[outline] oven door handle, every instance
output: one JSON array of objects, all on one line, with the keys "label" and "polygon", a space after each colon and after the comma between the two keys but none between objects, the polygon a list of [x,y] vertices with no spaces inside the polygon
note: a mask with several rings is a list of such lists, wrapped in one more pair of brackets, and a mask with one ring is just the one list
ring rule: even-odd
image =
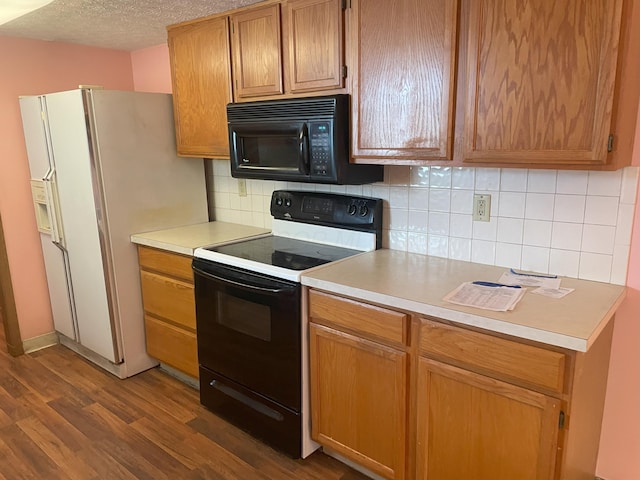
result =
[{"label": "oven door handle", "polygon": [[204,271],[194,266],[193,269],[195,273],[211,279],[233,285],[235,287],[248,291],[257,291],[270,294],[275,295],[297,288],[296,285],[287,286],[280,288],[269,288],[251,284],[247,282],[241,282],[228,277],[223,277],[215,275],[209,272]]}]

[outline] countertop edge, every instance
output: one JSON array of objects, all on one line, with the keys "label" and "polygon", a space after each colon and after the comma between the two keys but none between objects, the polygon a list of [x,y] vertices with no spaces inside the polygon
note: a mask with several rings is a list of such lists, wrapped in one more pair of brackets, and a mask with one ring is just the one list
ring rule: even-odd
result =
[{"label": "countertop edge", "polygon": [[195,248],[186,247],[178,245],[171,243],[167,243],[149,239],[145,238],[135,235],[130,235],[131,242],[140,245],[146,246],[189,256],[193,256]]},{"label": "countertop edge", "polygon": [[579,338],[547,331],[472,314],[449,309],[425,303],[399,298],[381,293],[352,287],[342,284],[303,276],[301,280],[303,285],[362,300],[397,308],[454,322],[460,324],[484,329],[490,331],[581,352],[586,352],[602,330],[611,319],[625,296],[624,291],[607,314],[599,324],[597,328],[588,339]]}]

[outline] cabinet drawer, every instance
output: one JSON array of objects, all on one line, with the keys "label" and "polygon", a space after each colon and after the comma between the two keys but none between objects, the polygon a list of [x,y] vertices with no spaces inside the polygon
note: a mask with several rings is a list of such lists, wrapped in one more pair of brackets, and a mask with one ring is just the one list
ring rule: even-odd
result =
[{"label": "cabinet drawer", "polygon": [[405,345],[407,341],[408,315],[390,310],[334,296],[316,291],[309,290],[309,310],[312,321],[323,320],[333,325],[345,328],[363,334],[388,341],[395,344]]},{"label": "cabinet drawer", "polygon": [[139,263],[142,268],[146,268],[171,275],[193,283],[193,275],[191,267],[192,259],[191,257],[164,251],[156,249],[138,246]]},{"label": "cabinet drawer", "polygon": [[196,334],[185,330],[152,317],[145,314],[145,325],[147,352],[150,356],[195,378],[198,378],[198,363]]},{"label": "cabinet drawer", "polygon": [[191,329],[195,331],[196,326],[195,311],[194,286],[188,283],[146,271],[141,271],[141,279],[143,302],[145,311],[172,321],[180,325]]},{"label": "cabinet drawer", "polygon": [[480,333],[449,325],[423,319],[420,338],[420,350],[422,354],[445,360],[450,360],[457,364],[489,374],[493,373],[522,381],[529,385],[537,386],[556,392],[563,392],[566,358],[565,354]]}]

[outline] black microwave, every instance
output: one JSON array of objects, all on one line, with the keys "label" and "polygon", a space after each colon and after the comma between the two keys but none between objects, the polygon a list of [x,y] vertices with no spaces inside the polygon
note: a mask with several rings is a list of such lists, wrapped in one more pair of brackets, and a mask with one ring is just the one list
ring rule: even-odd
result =
[{"label": "black microwave", "polygon": [[383,180],[383,166],[355,164],[349,163],[349,95],[342,94],[329,96],[287,99],[227,104],[227,114],[230,146],[231,176],[238,178],[245,178],[336,184],[364,184]]}]

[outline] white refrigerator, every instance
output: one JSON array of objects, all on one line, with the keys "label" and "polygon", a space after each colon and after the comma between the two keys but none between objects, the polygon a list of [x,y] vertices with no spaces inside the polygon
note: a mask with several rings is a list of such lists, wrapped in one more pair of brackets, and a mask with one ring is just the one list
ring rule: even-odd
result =
[{"label": "white refrigerator", "polygon": [[42,247],[55,329],[59,335],[60,342],[121,378],[131,376],[157,364],[146,352],[142,301],[136,248],[130,241],[130,234],[208,221],[204,165],[202,160],[179,158],[176,154],[171,95],[166,94],[114,91],[95,89],[79,89],[70,91],[19,98],[31,175],[33,198]]}]

